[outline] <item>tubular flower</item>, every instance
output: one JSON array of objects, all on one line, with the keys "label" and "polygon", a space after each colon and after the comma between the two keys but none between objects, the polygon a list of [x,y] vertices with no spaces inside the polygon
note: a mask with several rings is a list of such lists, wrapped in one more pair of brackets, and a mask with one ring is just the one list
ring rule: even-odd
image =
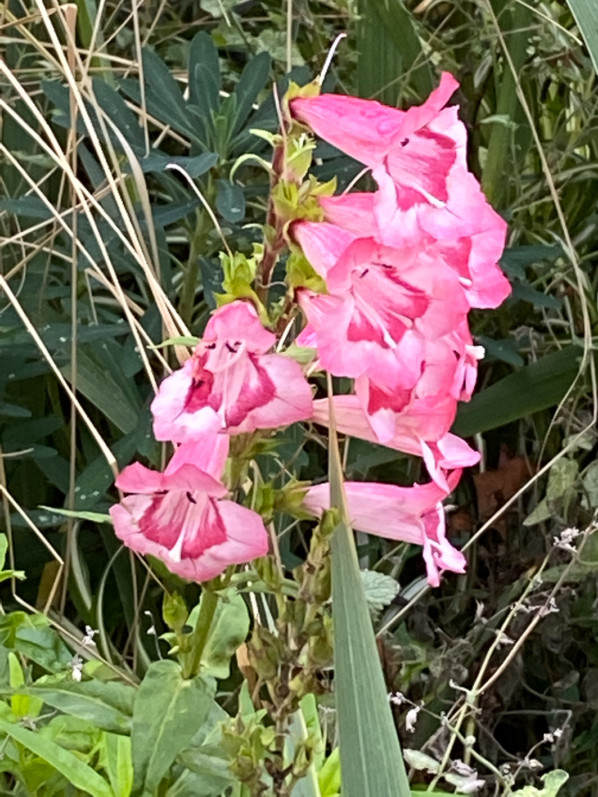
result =
[{"label": "tubular flower", "polygon": [[269,352],[276,340],[275,335],[263,327],[253,306],[243,301],[235,301],[216,310],[207,324],[203,338],[183,367],[164,380],[151,406],[154,419],[154,433],[157,439],[184,442],[197,438],[206,432],[224,430],[233,434],[251,432],[259,428],[274,428],[309,418],[312,411],[311,390],[298,363],[287,357]]},{"label": "tubular flower", "polygon": [[447,178],[453,167],[466,168],[465,158],[466,130],[457,117],[455,108],[444,107],[459,84],[449,73],[442,73],[439,88],[432,92],[424,104],[402,112],[375,101],[327,94],[308,98],[297,98],[291,101],[291,111],[297,119],[307,124],[322,138],[371,168],[383,166],[401,191],[402,201],[407,203],[424,202],[439,206],[448,200]]},{"label": "tubular flower", "polygon": [[[387,538],[416,544],[422,546],[428,581],[431,586],[439,586],[441,571],[448,570],[459,573],[465,572],[466,560],[462,553],[453,547],[446,537],[445,517],[441,502],[448,493],[434,483],[404,488],[395,485],[361,482],[345,482],[344,487],[347,501],[348,519],[354,529]],[[302,504],[306,510],[317,516],[330,507],[330,486],[326,483],[309,488]],[[449,475],[449,489],[454,489],[459,480],[461,472],[455,471]]]},{"label": "tubular flower", "polygon": [[228,489],[219,481],[228,452],[228,436],[220,434],[207,434],[201,442],[187,443],[178,448],[163,473],[151,470],[136,462],[123,470],[115,483],[118,488],[130,494],[110,509],[116,535],[128,547],[142,554],[149,554],[161,559],[171,571],[186,579],[198,582],[209,580],[220,574],[230,565],[248,562],[267,553],[268,536],[261,517],[256,513],[225,498]]},{"label": "tubular flower", "polygon": [[[422,457],[433,481],[443,490],[450,492],[445,471],[475,465],[481,456],[459,437],[446,431],[452,423],[456,402],[450,398],[439,401],[417,400],[402,412],[393,415],[393,435],[382,440],[375,432],[356,395],[342,395],[333,397],[335,424],[338,431],[344,434],[384,445],[402,452]],[[326,426],[330,425],[330,406],[328,398],[314,401],[313,422]]]},{"label": "tubular flower", "polygon": [[[476,204],[476,224],[467,235],[456,235],[454,215],[449,212],[442,213],[431,207],[419,210],[419,217],[425,227],[417,228],[415,236],[409,230],[409,210],[403,212],[396,206],[394,188],[390,186],[390,197],[384,195],[384,191],[357,193],[338,196],[320,197],[319,202],[324,212],[326,221],[350,232],[359,229],[361,235],[371,237],[382,244],[402,249],[414,246],[418,248],[421,257],[427,256],[431,262],[442,262],[455,272],[471,308],[495,308],[510,294],[511,286],[497,264],[504,250],[507,224],[484,199]],[[468,184],[476,196],[480,194],[478,184],[472,185],[468,177]],[[446,220],[447,224],[440,226],[433,224],[434,218]]]},{"label": "tubular flower", "polygon": [[437,337],[451,331],[465,320],[469,306],[453,272],[442,264],[432,269],[427,259],[422,260],[417,249],[401,250],[381,245],[371,238],[357,238],[331,224],[302,222],[295,225],[293,232],[313,268],[325,279],[329,294],[321,295],[303,290],[298,292],[298,300],[308,319],[308,329],[297,339],[300,346],[315,337],[320,363],[334,375],[355,377],[365,374],[395,390],[401,386],[409,390],[420,375],[418,351],[421,347],[420,339]]}]

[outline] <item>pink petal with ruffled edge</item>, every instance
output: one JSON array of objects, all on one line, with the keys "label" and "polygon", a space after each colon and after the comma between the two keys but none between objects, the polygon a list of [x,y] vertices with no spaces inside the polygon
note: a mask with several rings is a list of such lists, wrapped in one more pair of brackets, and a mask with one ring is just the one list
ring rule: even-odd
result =
[{"label": "pink petal with ruffled edge", "polygon": [[223,468],[228,442],[217,435],[208,437],[203,443],[187,444],[179,448],[163,474],[158,474],[136,463],[125,469],[116,482],[121,489],[135,491],[110,509],[116,535],[132,550],[160,558],[172,572],[196,581],[208,580],[223,572],[229,565],[243,563],[266,554],[268,547],[268,535],[259,515],[228,500],[221,500],[227,493],[226,488],[212,476],[197,467],[199,462],[215,474]]},{"label": "pink petal with ruffled edge", "polygon": [[[463,440],[452,434],[442,431],[442,435],[436,436],[445,426],[445,419],[440,430],[432,407],[413,408],[408,407],[401,413],[392,413],[392,436],[380,439],[363,409],[357,396],[353,395],[334,396],[334,408],[336,428],[341,433],[373,442],[410,454],[422,457],[433,480],[440,488],[449,492],[445,471],[471,466],[479,463],[480,455]],[[314,422],[329,427],[329,399],[314,400]],[[454,417],[454,411],[449,413],[450,418]]]},{"label": "pink petal with ruffled edge", "polygon": [[[439,586],[441,570],[449,570],[459,573],[465,572],[466,562],[465,557],[447,541],[444,514],[441,501],[448,494],[434,483],[406,488],[393,485],[374,483],[345,482],[344,486],[350,524],[357,530],[387,538],[422,545],[428,580],[431,586]],[[330,484],[321,484],[309,488],[302,504],[311,513],[318,515],[330,507]],[[454,471],[449,478],[449,489],[455,489],[460,477],[460,471]]]},{"label": "pink petal with ruffled edge", "polygon": [[276,337],[262,326],[253,307],[246,302],[236,301],[217,310],[208,323],[204,337],[183,367],[163,381],[151,407],[154,418],[154,433],[157,439],[182,442],[219,430],[234,434],[253,431],[258,428],[273,428],[309,418],[311,411],[311,391],[299,366],[278,354],[263,354],[275,343]]}]

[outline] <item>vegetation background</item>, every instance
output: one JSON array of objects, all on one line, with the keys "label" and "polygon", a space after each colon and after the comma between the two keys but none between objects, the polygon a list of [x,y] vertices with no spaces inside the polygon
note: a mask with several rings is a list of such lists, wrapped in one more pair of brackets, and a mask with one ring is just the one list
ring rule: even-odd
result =
[{"label": "vegetation background", "polygon": [[[594,534],[598,504],[595,353],[598,334],[598,99],[596,71],[565,0],[334,0],[279,0],[79,1],[73,4],[12,0],[0,4],[2,132],[0,142],[0,489],[8,546],[0,622],[0,750],[20,759],[20,779],[0,760],[0,791],[5,794],[77,794],[91,786],[56,749],[109,774],[114,793],[130,794],[119,738],[131,710],[128,692],[113,697],[109,721],[105,703],[90,702],[87,721],[75,712],[38,714],[45,700],[32,692],[15,697],[11,690],[72,666],[74,654],[112,672],[115,685],[133,685],[167,648],[156,636],[167,630],[160,614],[163,584],[121,551],[110,526],[97,521],[113,501],[113,470],[139,457],[158,467],[164,452],[150,437],[149,400],[171,352],[153,347],[169,336],[200,334],[223,277],[219,270],[220,236],[192,185],[165,165],[183,166],[213,209],[232,249],[251,252],[254,224],[263,223],[268,179],[258,160],[269,157],[268,145],[250,129],[277,129],[271,82],[308,81],[318,72],[337,33],[346,32],[326,81],[327,90],[355,93],[401,107],[424,100],[444,68],[462,82],[457,98],[470,135],[470,163],[491,202],[509,221],[509,245],[502,264],[513,284],[513,296],[499,309],[474,318],[473,331],[488,353],[481,366],[478,394],[460,413],[454,430],[473,439],[483,452],[483,467],[465,476],[449,516],[450,539],[468,547],[469,571],[430,592],[410,551],[375,538],[358,539],[361,567],[396,577],[402,588],[373,612],[388,689],[407,698],[394,712],[415,788],[429,782],[436,762],[461,757],[485,777],[484,794],[506,793],[509,776],[518,787],[538,782],[538,774],[559,768],[571,775],[560,794],[598,794],[598,536]],[[413,482],[419,475],[413,461],[387,449],[352,441],[345,460],[347,477]],[[325,474],[325,457],[315,435],[288,439],[288,453],[308,479]],[[338,174],[341,188],[358,173],[358,165],[323,144],[317,151],[319,180]],[[304,559],[304,543],[297,529],[281,538],[281,555],[290,569]],[[44,747],[7,725],[6,711],[21,719],[35,716]],[[237,666],[221,684],[223,705],[237,700],[240,678]],[[228,786],[210,770],[217,783],[204,792],[173,786],[164,794],[220,794]],[[412,733],[404,727],[407,710],[422,707]],[[94,646],[84,645],[88,627],[98,631]],[[191,605],[199,590],[187,585],[184,595]],[[166,587],[181,586],[161,572]],[[464,703],[477,709],[464,720]]]}]

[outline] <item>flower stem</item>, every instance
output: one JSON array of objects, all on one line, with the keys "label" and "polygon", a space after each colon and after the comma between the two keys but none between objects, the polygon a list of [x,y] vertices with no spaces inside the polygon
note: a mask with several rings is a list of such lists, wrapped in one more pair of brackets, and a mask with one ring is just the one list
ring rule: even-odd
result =
[{"label": "flower stem", "polygon": [[201,657],[204,651],[211,630],[218,606],[218,598],[217,594],[209,589],[204,588],[201,599],[199,614],[190,640],[191,644],[189,653],[185,656],[185,660],[183,666],[183,678],[189,678],[194,677],[200,669]]}]

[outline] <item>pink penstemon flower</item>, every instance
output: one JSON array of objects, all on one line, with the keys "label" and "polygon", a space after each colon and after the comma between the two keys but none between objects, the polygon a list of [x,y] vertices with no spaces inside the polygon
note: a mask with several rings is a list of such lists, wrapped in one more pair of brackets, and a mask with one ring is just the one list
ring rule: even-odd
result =
[{"label": "pink penstemon flower", "polygon": [[439,88],[432,92],[424,104],[402,112],[375,101],[327,94],[308,98],[295,98],[290,104],[292,115],[307,124],[322,138],[373,169],[382,165],[402,191],[403,200],[412,204],[416,200],[440,205],[448,199],[447,177],[453,167],[466,168],[465,157],[466,135],[465,127],[456,117],[456,109],[444,107],[459,84],[449,73],[443,73]]},{"label": "pink penstemon flower", "polygon": [[[442,262],[456,272],[470,307],[475,308],[495,308],[510,294],[511,287],[497,263],[504,249],[507,223],[485,202],[478,202],[474,208],[476,225],[469,235],[459,235],[456,231],[453,214],[445,210],[444,215],[435,209],[420,209],[419,213],[424,226],[417,229],[415,236],[408,232],[408,211],[399,211],[394,204],[394,189],[390,186],[390,198],[385,199],[383,191],[354,193],[338,196],[320,197],[319,202],[325,214],[325,220],[349,232],[359,230],[361,235],[371,237],[383,244],[399,248],[416,247],[436,262]],[[432,210],[436,219],[446,219],[445,225],[435,228],[431,223],[429,231],[425,229],[426,221],[431,221]],[[476,196],[480,193],[478,185],[472,186],[468,178],[468,187]]]},{"label": "pink penstemon flower", "polygon": [[261,517],[256,513],[226,498],[228,490],[220,481],[228,451],[229,441],[227,435],[207,433],[201,441],[183,444],[177,450],[163,473],[149,469],[137,462],[125,468],[116,480],[116,486],[128,495],[110,509],[116,535],[131,549],[142,554],[150,554],[162,560],[170,571],[192,581],[201,582],[209,580],[220,574],[230,565],[248,562],[267,553],[268,536]]},{"label": "pink penstemon flower", "polygon": [[[462,553],[452,546],[446,537],[446,527],[444,511],[441,503],[448,493],[434,483],[404,487],[388,484],[349,481],[344,483],[349,523],[357,530],[394,540],[421,545],[430,586],[439,586],[441,571],[448,570],[459,573],[465,572],[466,560]],[[330,507],[330,486],[326,483],[309,488],[303,500],[303,508],[317,516]],[[455,471],[449,475],[449,492],[455,488],[461,475],[460,471]]]},{"label": "pink penstemon flower", "polygon": [[331,224],[303,222],[294,225],[293,232],[314,269],[325,279],[328,293],[324,295],[302,290],[298,291],[298,301],[308,318],[308,326],[296,341],[303,346],[315,339],[321,365],[335,375],[357,377],[365,374],[394,391],[412,388],[421,373],[421,354],[425,338],[435,338],[449,332],[464,321],[469,306],[452,270],[442,265],[431,269],[428,260],[422,260],[417,249],[401,250],[379,244],[374,239],[355,237]]},{"label": "pink penstemon flower", "polygon": [[[442,401],[416,401],[401,413],[394,414],[394,428],[392,436],[384,440],[378,438],[356,395],[340,395],[333,398],[335,424],[338,431],[344,434],[384,445],[402,452],[422,457],[432,479],[442,489],[450,492],[446,471],[472,466],[479,462],[480,455],[463,440],[447,431],[454,417],[455,402],[449,398]],[[314,402],[313,421],[324,426],[330,426],[330,403],[328,399],[319,399]]]},{"label": "pink penstemon flower", "polygon": [[154,433],[157,439],[183,442],[199,437],[206,432],[224,430],[232,434],[251,432],[259,428],[274,428],[310,418],[312,405],[311,390],[298,363],[287,357],[270,352],[276,341],[276,336],[263,327],[252,305],[244,301],[235,301],[216,310],[207,324],[204,334],[194,353],[181,368],[163,381],[151,406],[154,419]]}]

